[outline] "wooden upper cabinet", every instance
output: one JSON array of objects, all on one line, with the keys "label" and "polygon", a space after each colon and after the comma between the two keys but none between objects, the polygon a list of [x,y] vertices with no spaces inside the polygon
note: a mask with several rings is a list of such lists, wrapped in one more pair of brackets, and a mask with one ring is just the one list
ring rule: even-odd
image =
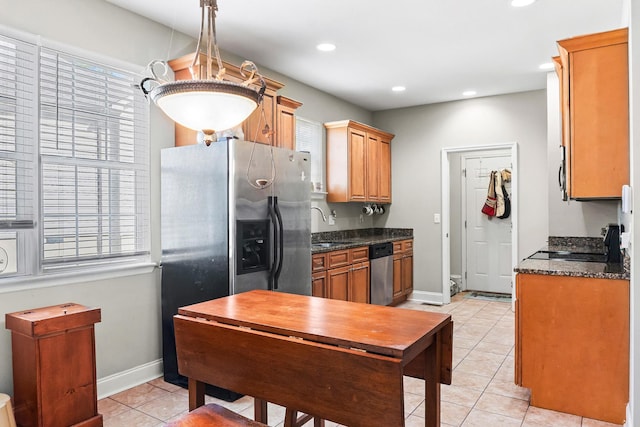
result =
[{"label": "wooden upper cabinet", "polygon": [[[277,95],[277,91],[285,86],[281,83],[263,76],[266,86],[262,104],[241,124],[245,140],[295,149],[295,110],[303,104],[296,101]],[[174,72],[175,80],[185,80],[193,78],[189,69],[193,60],[194,53],[169,61],[169,65]],[[197,132],[175,123],[175,146],[197,144]],[[246,79],[240,74],[239,67],[223,61],[226,70],[225,79],[238,84]],[[200,53],[200,67],[205,68],[205,55]],[[214,73],[217,73],[217,67],[214,63]]]},{"label": "wooden upper cabinet", "polygon": [[571,199],[605,199],[620,198],[622,185],[629,183],[629,125],[628,38],[628,29],[617,30],[577,37],[559,41],[560,63],[556,66],[560,79],[563,143],[566,149],[568,194]]},{"label": "wooden upper cabinet", "polygon": [[281,96],[277,96],[276,111],[276,145],[279,147],[295,150],[295,141],[296,131],[295,112],[302,104],[292,99]]},{"label": "wooden upper cabinet", "polygon": [[327,131],[327,202],[364,202],[391,203],[391,158],[390,143],[394,135],[354,121],[346,120],[344,121],[325,123],[325,127]]}]

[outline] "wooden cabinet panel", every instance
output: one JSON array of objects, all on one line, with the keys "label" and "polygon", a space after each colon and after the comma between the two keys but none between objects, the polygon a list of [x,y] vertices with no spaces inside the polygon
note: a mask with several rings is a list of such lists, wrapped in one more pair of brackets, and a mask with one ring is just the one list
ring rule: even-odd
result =
[{"label": "wooden cabinet panel", "polygon": [[402,260],[402,288],[403,294],[408,295],[413,291],[413,254],[405,254]]},{"label": "wooden cabinet panel", "polygon": [[391,201],[391,165],[390,142],[394,135],[357,122],[347,120],[343,121],[324,123],[327,130],[327,202],[382,202],[387,203]]},{"label": "wooden cabinet panel", "polygon": [[570,199],[609,198],[621,198],[621,186],[629,183],[629,152],[628,67],[628,29],[622,29],[558,41],[560,65],[556,67],[561,81],[563,143],[567,152],[567,185]]},{"label": "wooden cabinet panel", "polygon": [[348,301],[349,280],[351,273],[351,266],[347,266],[345,267],[331,269],[327,271],[327,293],[326,297],[333,299]]},{"label": "wooden cabinet panel", "polygon": [[326,297],[325,293],[326,287],[326,281],[327,275],[326,271],[319,271],[321,272],[316,272],[312,274],[312,296],[319,297]]},{"label": "wooden cabinet panel", "polygon": [[628,400],[629,358],[629,281],[546,275],[518,274],[516,278],[516,364],[515,379],[523,386],[531,389],[531,405],[605,421],[621,425],[625,419],[625,407]]},{"label": "wooden cabinet panel", "polygon": [[296,150],[296,133],[295,112],[302,104],[298,102],[282,96],[277,96],[276,113],[276,146],[292,150]]},{"label": "wooden cabinet panel", "polygon": [[245,140],[270,145],[275,143],[276,124],[275,120],[276,114],[276,95],[274,90],[266,90],[263,99],[262,104],[243,122],[242,127]]},{"label": "wooden cabinet panel", "polygon": [[340,267],[348,265],[352,263],[350,256],[350,250],[341,250],[339,251],[333,251],[327,253],[327,267],[331,269],[332,268]]},{"label": "wooden cabinet panel", "polygon": [[394,242],[393,269],[393,300],[392,305],[395,305],[405,300],[413,290],[413,239],[398,241]]},{"label": "wooden cabinet panel", "polygon": [[313,254],[312,257],[312,272],[322,271],[326,270],[327,266],[327,254],[325,253],[321,253],[319,254]]},{"label": "wooden cabinet panel", "polygon": [[401,297],[403,293],[402,282],[402,258],[403,258],[402,254],[394,254],[393,259],[393,298],[395,299]]},{"label": "wooden cabinet panel", "polygon": [[366,200],[374,202],[379,201],[380,173],[380,169],[379,165],[380,161],[380,142],[378,136],[372,133],[368,133],[367,136],[366,169],[365,174],[367,180],[366,193]]},{"label": "wooden cabinet panel", "polygon": [[366,145],[367,144],[366,133],[358,131],[349,130],[349,167],[348,198],[351,201],[366,201]]},{"label": "wooden cabinet panel", "polygon": [[352,265],[351,276],[349,286],[349,291],[348,300],[353,302],[368,303],[370,302],[370,263],[368,261]]},{"label": "wooden cabinet panel", "polygon": [[369,258],[369,247],[367,246],[362,246],[364,247],[353,248],[349,251],[351,251],[351,262],[355,264],[356,263],[366,261],[368,262]]},{"label": "wooden cabinet panel", "polygon": [[379,146],[380,150],[379,155],[378,169],[379,177],[379,202],[384,203],[391,203],[391,154],[390,141],[381,137]]}]

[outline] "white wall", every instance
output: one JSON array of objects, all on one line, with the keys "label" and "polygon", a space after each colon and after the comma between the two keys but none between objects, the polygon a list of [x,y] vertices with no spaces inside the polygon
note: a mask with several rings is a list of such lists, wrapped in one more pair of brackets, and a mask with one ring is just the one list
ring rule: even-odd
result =
[{"label": "white wall", "polygon": [[[75,283],[7,292],[0,280],[0,393],[12,393],[11,351],[10,332],[5,329],[4,313],[68,302],[73,302],[102,308],[102,322],[96,325],[97,371],[99,381],[98,393],[104,393],[107,385],[101,387],[100,382],[128,387],[127,380],[160,371],[161,348],[160,275],[158,269],[142,274],[127,274],[98,281],[95,277],[79,278]],[[170,29],[124,10],[102,0],[32,0],[28,1],[0,0],[0,25],[41,36],[51,40],[131,63],[143,73],[146,65],[153,59],[170,59],[190,52],[196,47],[193,39]],[[282,94],[304,103],[299,112],[306,118],[321,122],[350,118],[365,122],[370,122],[372,113],[290,79],[263,69],[265,74],[286,84]],[[151,193],[151,244],[152,260],[159,263],[161,254],[160,233],[160,149],[174,145],[173,125],[157,108],[151,107],[150,159]],[[357,221],[358,206],[338,208],[340,220],[347,223]],[[223,53],[223,59],[233,62],[234,56]],[[124,373],[123,383],[114,378]],[[138,376],[128,370],[142,372]]]},{"label": "white wall", "polygon": [[558,183],[558,171],[561,159],[561,119],[559,99],[559,86],[558,77],[554,71],[547,74],[547,130],[548,152],[549,218],[549,236],[600,237],[601,228],[610,223],[618,223],[618,209],[619,201],[577,201],[573,200],[563,201]]},{"label": "white wall", "polygon": [[414,290],[441,293],[441,233],[440,224],[433,224],[433,213],[441,213],[440,198],[440,158],[441,148],[471,146],[515,142],[519,143],[519,223],[527,225],[520,227],[518,252],[521,259],[545,244],[548,234],[546,112],[546,91],[533,91],[520,93],[392,110],[374,113],[374,125],[397,135],[392,144],[393,200],[385,226],[390,227],[414,227]]}]

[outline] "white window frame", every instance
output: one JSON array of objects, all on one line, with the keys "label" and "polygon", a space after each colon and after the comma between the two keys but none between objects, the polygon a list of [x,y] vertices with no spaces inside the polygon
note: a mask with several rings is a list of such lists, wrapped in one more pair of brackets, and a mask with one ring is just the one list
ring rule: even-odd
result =
[{"label": "white window frame", "polygon": [[324,176],[325,162],[323,144],[323,124],[298,116],[296,118],[296,151],[302,151],[309,152],[311,157],[310,180],[312,184],[312,197],[319,198],[326,196],[326,185]]},{"label": "white window frame", "polygon": [[[136,104],[133,122],[134,136],[128,139],[135,148],[134,160],[127,163],[118,160],[114,161],[106,158],[79,159],[74,156],[48,156],[40,154],[40,59],[41,51],[45,49],[56,51],[68,57],[76,57],[107,69],[106,73],[116,72],[126,74],[134,85],[139,67],[45,40],[38,37],[0,26],[0,36],[3,40],[12,39],[16,43],[31,45],[34,51],[34,69],[32,99],[28,100],[31,105],[25,113],[32,118],[30,126],[23,124],[25,129],[32,132],[32,137],[26,136],[34,148],[32,155],[32,177],[29,186],[33,191],[22,198],[20,203],[33,205],[30,215],[20,217],[13,224],[5,218],[0,218],[0,268],[8,246],[10,256],[16,257],[16,272],[0,273],[0,292],[16,289],[11,284],[33,283],[34,279],[45,279],[51,282],[70,283],[75,280],[68,280],[75,276],[80,280],[88,275],[103,279],[109,271],[121,275],[126,270],[143,268],[147,270],[153,265],[150,261],[150,204],[149,107],[138,90],[132,90],[133,100],[129,102]],[[51,164],[51,160],[60,164],[110,171],[111,176],[119,176],[118,171],[127,171],[136,175],[133,193],[131,197],[134,201],[127,205],[135,225],[129,228],[134,230],[133,246],[129,246],[118,253],[106,244],[108,254],[97,252],[86,257],[78,256],[61,258],[55,262],[44,263],[44,210],[42,165]],[[124,196],[115,179],[101,182],[116,183],[114,191],[103,197],[109,206],[121,204]],[[103,206],[99,201],[89,206],[100,212]],[[8,158],[6,150],[0,152],[0,160]],[[121,214],[111,209],[107,218]],[[77,217],[79,208],[77,202],[72,209]],[[119,233],[103,234],[110,240]],[[118,137],[116,145],[122,146],[124,140]],[[101,196],[91,195],[90,200],[100,200]],[[76,177],[74,188],[78,189],[80,183]],[[95,249],[99,251],[97,243],[100,238],[96,237]],[[114,118],[115,123],[123,123],[120,119]],[[7,239],[11,235],[15,236],[15,240]],[[17,145],[21,143],[16,134]],[[110,219],[107,224],[114,223]]]}]

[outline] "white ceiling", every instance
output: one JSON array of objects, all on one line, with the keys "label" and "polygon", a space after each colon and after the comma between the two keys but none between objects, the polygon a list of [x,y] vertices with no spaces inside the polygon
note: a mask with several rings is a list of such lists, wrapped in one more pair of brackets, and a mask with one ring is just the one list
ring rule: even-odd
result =
[{"label": "white ceiling", "polygon": [[[511,7],[509,0],[281,0],[218,0],[217,34],[219,47],[328,93],[373,111],[462,99],[463,90],[477,90],[477,97],[545,88],[545,72],[537,68],[557,53],[555,40],[626,26],[626,18],[622,0],[539,0],[531,6],[520,8]],[[199,0],[106,0],[197,38],[200,22]],[[319,52],[314,47],[321,42],[333,42],[338,48],[330,53]],[[406,86],[406,92],[392,93],[391,86]]]}]

